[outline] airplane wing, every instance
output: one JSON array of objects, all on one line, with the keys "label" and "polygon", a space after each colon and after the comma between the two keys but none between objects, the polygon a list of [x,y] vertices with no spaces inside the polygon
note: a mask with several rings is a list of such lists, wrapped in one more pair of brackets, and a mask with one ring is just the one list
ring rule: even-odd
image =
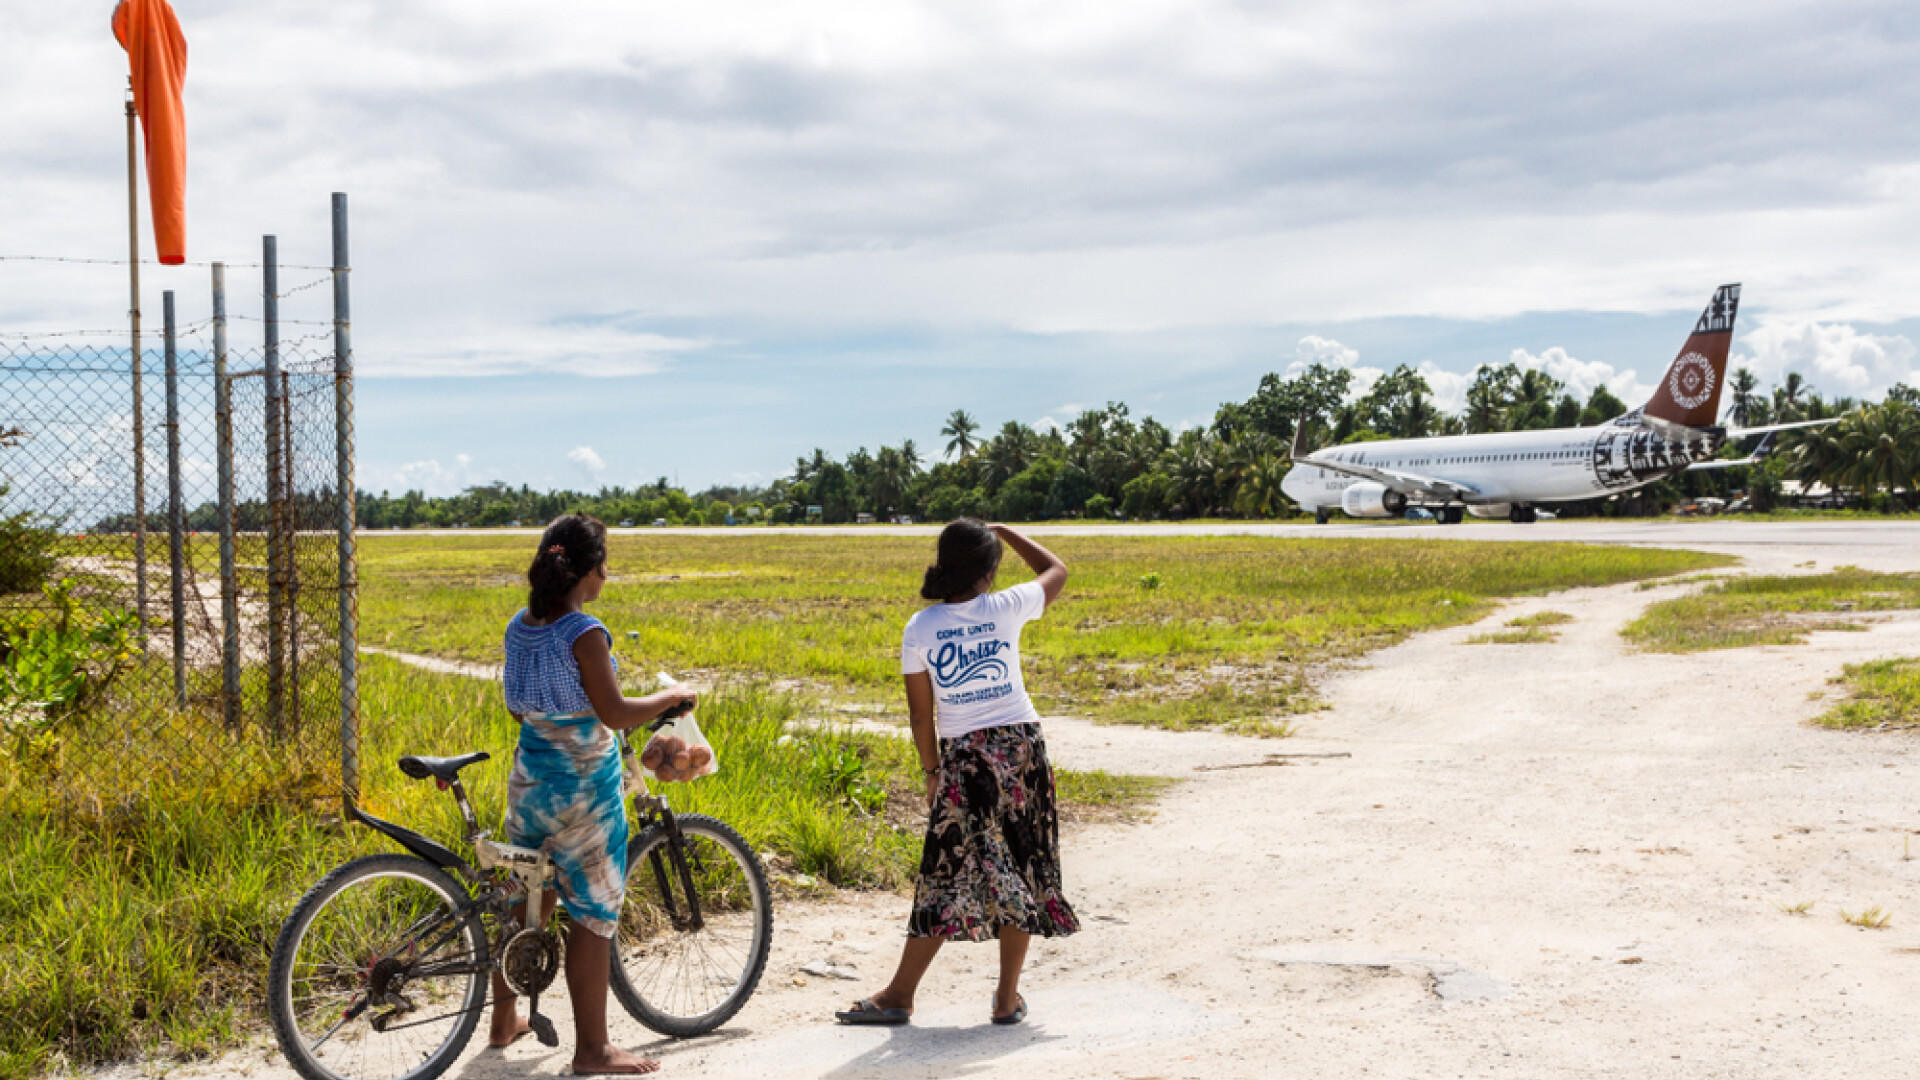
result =
[{"label": "airplane wing", "polygon": [[1474,502],[1484,501],[1477,490],[1456,482],[1422,476],[1397,470],[1375,468],[1354,463],[1329,461],[1295,454],[1291,459],[1295,465],[1323,469],[1377,482],[1404,494],[1420,494],[1445,501]]},{"label": "airplane wing", "polygon": [[1731,441],[1758,434],[1830,425],[1838,422],[1839,418],[1824,419],[1744,428],[1731,428],[1726,430],[1726,437]]},{"label": "airplane wing", "polygon": [[1740,459],[1711,459],[1690,464],[1685,471],[1703,471],[1748,466],[1761,463],[1772,450],[1773,433],[1770,429],[1748,457]]}]

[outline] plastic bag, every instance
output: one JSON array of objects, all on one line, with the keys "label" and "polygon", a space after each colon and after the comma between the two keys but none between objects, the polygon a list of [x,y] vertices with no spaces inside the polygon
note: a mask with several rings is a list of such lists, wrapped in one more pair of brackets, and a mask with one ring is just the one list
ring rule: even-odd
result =
[{"label": "plastic bag", "polygon": [[[719,761],[711,744],[700,730],[693,712],[689,711],[671,720],[649,739],[640,755],[640,765],[647,775],[660,782],[684,782],[719,772]],[[661,686],[666,687],[677,685],[677,681],[663,671],[658,676]]]}]

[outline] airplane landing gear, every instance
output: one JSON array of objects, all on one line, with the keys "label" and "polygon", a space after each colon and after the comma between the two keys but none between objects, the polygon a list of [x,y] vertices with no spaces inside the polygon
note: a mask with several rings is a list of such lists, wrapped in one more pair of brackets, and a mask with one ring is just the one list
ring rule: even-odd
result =
[{"label": "airplane landing gear", "polygon": [[1465,508],[1457,506],[1447,506],[1440,509],[1438,516],[1439,522],[1443,524],[1456,525],[1462,522]]},{"label": "airplane landing gear", "polygon": [[1538,519],[1534,508],[1515,504],[1510,510],[1510,523],[1533,523]]},{"label": "airplane landing gear", "polygon": [[1330,510],[1324,507],[1320,507],[1315,509],[1315,516],[1316,524],[1323,525],[1328,524],[1330,519]]}]

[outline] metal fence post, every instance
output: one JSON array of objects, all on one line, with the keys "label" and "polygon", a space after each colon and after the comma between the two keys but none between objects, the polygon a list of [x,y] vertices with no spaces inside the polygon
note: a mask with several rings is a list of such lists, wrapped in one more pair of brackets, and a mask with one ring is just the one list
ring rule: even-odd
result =
[{"label": "metal fence post", "polygon": [[228,372],[226,298],[224,264],[216,261],[212,267],[213,297],[213,335],[218,475],[219,539],[222,627],[222,718],[228,731],[237,734],[240,729],[240,640],[235,541],[234,450],[232,420],[232,389]]},{"label": "metal fence post", "polygon": [[358,794],[359,752],[359,710],[357,668],[357,566],[355,545],[356,501],[353,436],[353,376],[349,292],[348,205],[345,193],[333,193],[331,201],[332,217],[336,432],[336,494],[338,505],[339,648],[343,795],[350,801]]},{"label": "metal fence post", "polygon": [[131,361],[132,451],[136,609],[141,649],[145,651],[148,635],[146,551],[145,462],[144,429],[143,368],[139,266],[136,134],[136,110],[130,79],[126,103],[128,175]]},{"label": "metal fence post", "polygon": [[284,736],[285,674],[284,640],[281,632],[284,619],[283,572],[287,554],[281,528],[283,462],[282,408],[279,399],[282,383],[280,376],[277,275],[277,238],[266,235],[263,239],[263,295],[265,415],[268,503],[267,512],[268,572],[268,720],[270,736],[277,741]]},{"label": "metal fence post", "polygon": [[282,508],[284,545],[282,551],[283,601],[286,629],[287,734],[297,741],[302,735],[302,710],[304,694],[301,672],[300,634],[301,606],[299,498],[295,454],[293,398],[293,385],[290,373],[283,369],[281,375],[282,434],[284,441],[281,460],[283,471],[282,490],[285,502]]},{"label": "metal fence post", "polygon": [[172,289],[163,292],[164,362],[166,386],[166,441],[168,460],[168,522],[174,697],[176,707],[184,709],[186,702],[186,639],[184,549],[185,526],[181,476],[175,298]]}]

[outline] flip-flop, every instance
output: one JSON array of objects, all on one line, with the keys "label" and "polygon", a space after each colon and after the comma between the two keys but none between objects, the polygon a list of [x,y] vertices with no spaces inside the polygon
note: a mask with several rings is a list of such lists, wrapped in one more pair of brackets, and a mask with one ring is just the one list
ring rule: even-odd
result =
[{"label": "flip-flop", "polygon": [[862,999],[850,1010],[835,1012],[835,1017],[841,1024],[850,1025],[899,1026],[910,1023],[910,1010],[878,1007],[871,999]]},{"label": "flip-flop", "polygon": [[1003,1026],[1019,1025],[1025,1018],[1027,1014],[1027,1005],[1022,995],[1016,995],[1016,1007],[1012,1012],[1005,1015],[991,1015],[992,1024]]}]

